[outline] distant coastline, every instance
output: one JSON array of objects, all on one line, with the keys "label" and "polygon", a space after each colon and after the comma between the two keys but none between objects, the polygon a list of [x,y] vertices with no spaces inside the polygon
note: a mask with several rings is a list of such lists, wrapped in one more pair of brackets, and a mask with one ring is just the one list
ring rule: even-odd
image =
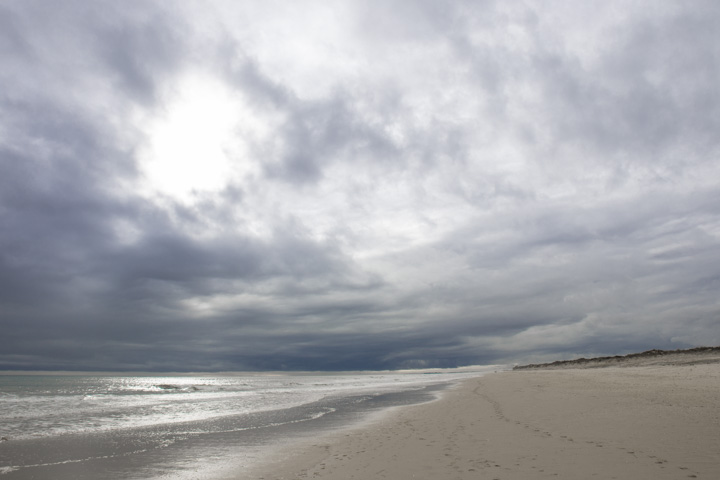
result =
[{"label": "distant coastline", "polygon": [[682,365],[720,363],[720,346],[713,347],[698,347],[689,349],[667,350],[654,349],[639,353],[634,353],[621,356],[609,356],[590,358],[583,358],[539,364],[531,364],[516,366],[512,370],[545,369],[597,368],[661,365]]}]

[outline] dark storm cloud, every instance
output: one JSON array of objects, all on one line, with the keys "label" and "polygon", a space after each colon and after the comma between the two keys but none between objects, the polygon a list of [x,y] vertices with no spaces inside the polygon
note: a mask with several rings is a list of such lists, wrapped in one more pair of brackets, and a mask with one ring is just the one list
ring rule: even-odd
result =
[{"label": "dark storm cloud", "polygon": [[[308,4],[287,13],[258,5],[183,2],[171,11],[158,4],[62,2],[9,2],[0,7],[0,45],[4,66],[0,78],[0,368],[135,370],[333,369],[441,367],[717,343],[720,200],[716,183],[718,146],[717,7],[711,3],[626,6],[485,3],[385,2],[328,6]],[[146,168],[158,122],[171,116],[187,76],[195,74],[213,77],[213,87],[232,92],[235,143],[223,150],[236,166],[219,187],[179,194],[149,186]],[[174,164],[212,160],[187,158],[176,149]],[[330,12],[335,21],[316,23]]]},{"label": "dark storm cloud", "polygon": [[182,51],[182,36],[183,22],[169,12],[143,2],[130,2],[125,4],[125,8],[107,3],[91,3],[68,0],[55,3],[50,8],[45,2],[7,2],[2,6],[4,28],[1,41],[13,70],[7,71],[4,77],[10,76],[11,81],[23,79],[26,85],[12,85],[14,90],[7,90],[12,97],[16,89],[30,90],[37,88],[49,95],[58,95],[54,98],[44,97],[45,102],[63,101],[62,97],[95,92],[78,90],[92,85],[96,89],[111,87],[121,90],[122,96],[135,101],[153,101],[156,79],[175,67]]},{"label": "dark storm cloud", "polygon": [[[264,173],[271,179],[281,179],[296,185],[311,185],[321,179],[324,167],[334,162],[363,153],[374,158],[380,157],[389,162],[397,153],[391,141],[357,115],[353,107],[354,95],[340,87],[328,98],[317,100],[302,100],[289,89],[267,77],[260,69],[257,60],[247,56],[241,45],[230,43],[220,51],[228,56],[216,60],[231,85],[244,91],[254,105],[284,112],[285,118],[277,133],[282,140],[282,150],[275,160],[264,163]],[[261,149],[255,153],[259,156],[269,157],[268,152]]]},{"label": "dark storm cloud", "polygon": [[[171,307],[189,288],[201,292],[214,288],[207,283],[219,279],[251,280],[258,277],[320,275],[333,266],[332,249],[295,237],[290,226],[280,226],[271,246],[241,237],[218,238],[199,243],[182,234],[162,209],[119,193],[116,181],[135,175],[136,165],[130,149],[118,141],[104,112],[94,110],[92,94],[84,98],[70,79],[65,85],[67,92],[51,91],[15,99],[26,77],[57,74],[65,67],[75,69],[80,56],[95,68],[74,72],[79,84],[110,80],[117,88],[112,101],[135,99],[145,102],[153,100],[153,74],[166,73],[179,54],[160,18],[134,10],[137,18],[118,18],[113,11],[67,2],[56,12],[18,8],[2,18],[15,28],[6,28],[4,38],[17,68],[13,75],[5,74],[2,164],[2,286],[6,351],[25,348],[42,352],[44,366],[52,366],[58,350],[66,350],[56,338],[69,334],[67,344],[82,345],[89,337],[116,335],[121,323],[129,330],[137,327],[135,317],[144,316],[141,324],[162,318],[161,307]],[[131,247],[119,245],[115,223],[125,221],[144,232],[141,241]],[[176,207],[187,223],[198,223],[197,214]],[[160,327],[152,326],[136,331],[147,342],[155,339],[146,332]],[[66,50],[51,51],[52,43]],[[42,338],[51,339],[52,349]],[[87,23],[89,28],[72,28]]]},{"label": "dark storm cloud", "polygon": [[[146,100],[152,97],[151,72],[165,71],[172,58],[167,48],[156,49],[157,39],[165,35],[165,27],[136,8],[134,18],[125,17],[109,5],[89,4],[82,2],[58,2],[51,8],[42,3],[8,2],[3,7],[3,21],[9,25],[0,35],[4,39],[6,67],[0,77],[3,93],[0,99],[3,116],[0,172],[3,230],[3,259],[10,269],[4,277],[9,284],[34,285],[38,292],[63,289],[67,278],[86,273],[93,261],[113,242],[112,219],[131,214],[132,207],[117,196],[118,183],[134,176],[136,167],[131,150],[120,140],[116,122],[136,97]],[[102,104],[102,90],[116,88],[118,94]],[[137,65],[119,61],[117,55],[136,58]],[[119,126],[131,131],[132,125]]]}]

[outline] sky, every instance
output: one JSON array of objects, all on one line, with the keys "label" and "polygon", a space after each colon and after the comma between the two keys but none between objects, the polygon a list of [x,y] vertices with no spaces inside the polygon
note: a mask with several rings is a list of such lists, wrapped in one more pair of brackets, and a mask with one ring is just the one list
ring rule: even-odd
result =
[{"label": "sky", "polygon": [[0,369],[185,371],[394,369],[516,363],[720,344],[720,3],[713,1],[333,1],[140,1],[4,0],[0,12]]}]

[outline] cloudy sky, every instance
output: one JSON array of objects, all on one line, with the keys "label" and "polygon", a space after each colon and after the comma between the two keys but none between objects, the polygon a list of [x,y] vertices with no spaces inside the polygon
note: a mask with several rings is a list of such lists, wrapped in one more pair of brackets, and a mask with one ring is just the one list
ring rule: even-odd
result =
[{"label": "cloudy sky", "polygon": [[544,360],[720,344],[720,3],[713,1],[291,1],[79,1],[4,0],[0,12],[0,369],[142,370],[363,369],[435,367]]}]

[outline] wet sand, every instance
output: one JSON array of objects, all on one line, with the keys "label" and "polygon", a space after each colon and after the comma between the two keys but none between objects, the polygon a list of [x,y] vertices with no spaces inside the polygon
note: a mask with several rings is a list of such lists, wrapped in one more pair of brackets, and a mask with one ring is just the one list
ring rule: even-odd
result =
[{"label": "wet sand", "polygon": [[375,418],[362,426],[336,432],[278,451],[269,465],[255,471],[242,473],[241,478],[265,479],[499,479],[647,479],[720,478],[720,363],[704,362],[667,362],[663,364],[600,368],[539,369],[502,372],[468,380],[433,403],[396,409]]}]

